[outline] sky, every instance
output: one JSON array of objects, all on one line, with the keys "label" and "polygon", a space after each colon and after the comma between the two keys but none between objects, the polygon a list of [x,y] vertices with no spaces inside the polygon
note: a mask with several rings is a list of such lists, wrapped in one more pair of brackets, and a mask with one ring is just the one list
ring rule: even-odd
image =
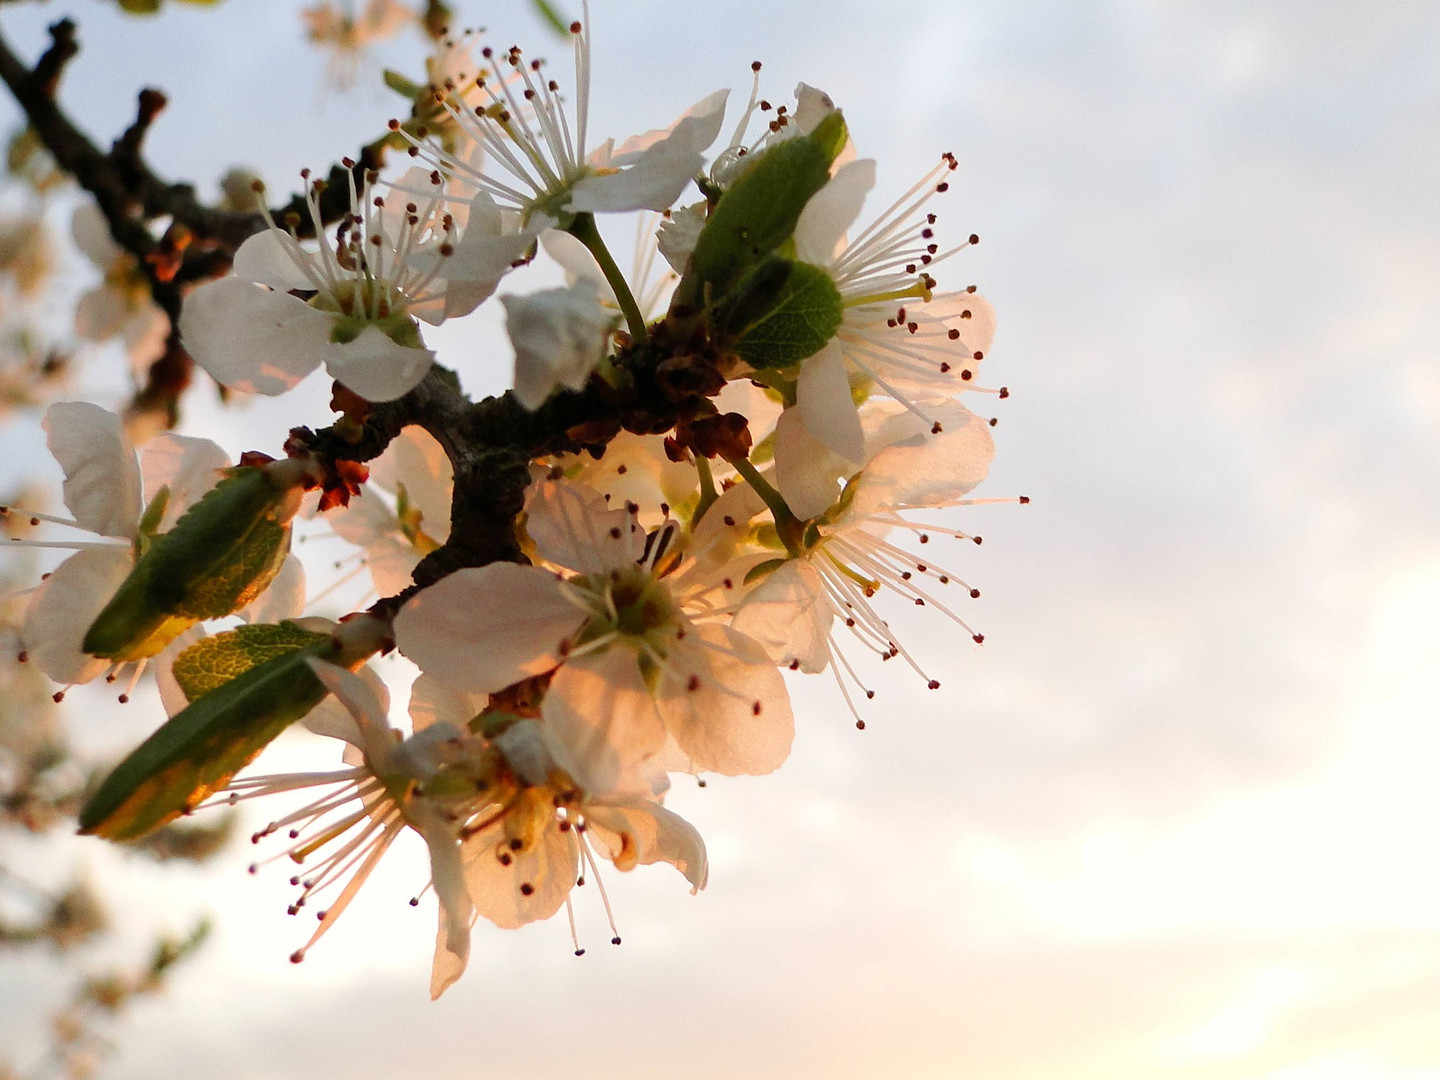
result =
[{"label": "sky", "polygon": [[[701,13],[663,2],[593,2],[592,130],[623,136],[662,125],[718,85],[746,92],[752,59],[776,102],[801,80],[826,89],[844,110],[860,154],[878,159],[877,210],[951,149],[960,160],[941,228],[983,238],[947,271],[992,299],[1000,322],[985,375],[1007,386],[985,495],[1030,495],[1031,504],[976,507],[953,520],[986,540],[945,554],[984,593],[969,611],[985,645],[907,610],[894,621],[945,683],[935,694],[886,668],[866,731],[856,732],[831,682],[794,682],[798,730],[793,757],[775,776],[677,784],[667,804],[697,824],[711,850],[710,886],[697,897],[665,866],[606,878],[625,944],[612,949],[595,896],[577,910],[588,955],[574,959],[563,918],[512,933],[478,927],[468,974],[436,1004],[426,998],[434,909],[405,904],[425,876],[422,845],[398,852],[304,966],[285,961],[310,930],[285,917],[282,874],[247,876],[248,844],[201,873],[139,862],[86,841],[68,848],[121,903],[182,931],[202,911],[217,922],[207,950],[120,1025],[106,1076],[137,1080],[203,1068],[212,1078],[833,1077],[1259,1080],[1440,1079],[1440,872],[1434,857],[1440,662],[1440,200],[1440,7],[1424,3],[1161,2],[883,5],[715,1]],[[149,139],[155,168],[212,192],[220,172],[244,162],[281,190],[302,166],[322,167],[369,138],[398,107],[377,82],[381,65],[417,71],[424,51],[418,34],[384,45],[351,93],[324,90],[324,61],[303,42],[295,3],[240,0],[138,21],[79,1],[0,8],[0,27],[24,56],[36,55],[46,21],[74,13],[83,45],[61,97],[98,140],[121,131],[140,86],[163,85],[172,101]],[[327,387],[316,377],[287,398],[222,413],[197,392],[182,431],[211,435],[232,451],[275,448],[291,424],[327,422]],[[492,310],[430,340],[476,394],[505,388],[511,355]],[[58,989],[45,962],[0,956],[0,1039],[22,1039]],[[135,705],[74,712],[96,754],[124,751],[154,723]],[[462,16],[558,60],[564,51],[517,0],[497,0]],[[31,477],[57,484],[59,472],[33,454],[35,424],[7,419],[0,448]],[[278,763],[312,761],[318,746],[298,736],[274,748]],[[155,921],[124,927],[113,949],[138,948]],[[98,399],[119,402],[120,380],[100,374]]]}]

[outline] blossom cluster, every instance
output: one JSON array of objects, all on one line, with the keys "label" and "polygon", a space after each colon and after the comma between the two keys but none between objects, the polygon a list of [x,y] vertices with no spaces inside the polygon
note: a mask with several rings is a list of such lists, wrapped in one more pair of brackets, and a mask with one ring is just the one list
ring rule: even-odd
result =
[{"label": "blossom cluster", "polygon": [[[599,867],[669,862],[696,891],[707,883],[706,847],[694,827],[663,805],[671,774],[766,775],[787,760],[795,730],[785,673],[829,674],[860,728],[870,699],[866,661],[898,660],[933,690],[940,679],[886,621],[905,606],[927,607],[980,643],[961,607],[979,592],[929,546],[933,536],[980,542],[935,512],[972,503],[992,458],[991,422],[966,404],[1005,391],[981,385],[995,317],[974,287],[940,288],[950,259],[979,238],[942,243],[936,207],[958,162],[949,154],[885,210],[867,210],[877,162],[860,156],[831,97],[805,83],[779,108],[760,96],[760,74],[722,147],[729,91],[708,94],[664,129],[598,142],[589,128],[591,46],[587,15],[570,27],[575,81],[566,89],[543,63],[470,34],[441,41],[410,119],[390,122],[413,164],[394,176],[352,169],[348,214],[327,226],[323,183],[306,176],[307,216],[273,217],[235,252],[232,272],[189,293],[178,328],[195,361],[230,390],[282,395],[323,365],[356,446],[373,435],[386,403],[408,419],[367,465],[300,438],[279,461],[251,454],[234,463],[210,441],[161,435],[137,457],[118,420],[93,405],[54,405],[46,423],[72,517],[43,520],[96,539],[47,541],[76,550],[34,593],[22,633],[29,658],[62,685],[154,669],[172,720],[114,772],[81,817],[85,830],[123,840],[202,803],[308,793],[254,837],[287,836],[279,853],[299,865],[293,911],[316,905],[320,924],[295,961],[334,924],[389,846],[408,830],[425,840],[440,912],[431,990],[437,996],[464,971],[476,919],[511,928],[571,910],[574,890],[590,881],[610,914]],[[567,271],[566,286],[499,295],[515,357],[510,394],[492,409],[555,433],[527,442],[515,508],[504,512],[510,555],[473,559],[473,462],[445,419],[404,410],[438,380],[452,387],[422,329],[467,316],[547,255]],[[337,623],[306,617],[304,577],[287,551],[295,515],[318,515],[361,551],[379,602]],[[235,775],[273,737],[295,720],[343,744],[339,769],[299,774]],[[367,659],[394,647],[417,666],[406,732],[392,727],[388,690]],[[642,240],[629,275],[610,256],[596,216],[638,215]]]}]

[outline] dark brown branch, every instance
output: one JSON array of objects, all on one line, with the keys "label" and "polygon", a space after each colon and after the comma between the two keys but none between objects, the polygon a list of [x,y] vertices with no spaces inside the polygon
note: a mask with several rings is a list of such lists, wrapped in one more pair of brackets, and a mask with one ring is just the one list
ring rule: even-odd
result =
[{"label": "dark brown branch", "polygon": [[[50,27],[51,44],[31,70],[17,57],[0,35],[0,75],[55,162],[96,198],[116,243],[136,257],[148,277],[155,300],[177,326],[185,285],[224,274],[240,243],[266,226],[262,214],[231,211],[206,206],[197,197],[193,184],[166,182],[152,170],[141,154],[146,133],[167,102],[162,92],[150,88],[140,91],[136,120],[104,153],[66,115],[54,98],[65,64],[79,52],[75,23],[64,18]],[[173,330],[164,355],[155,362],[131,409],[164,408],[173,424],[180,392],[189,384],[193,365]],[[322,222],[333,222],[349,209],[348,173],[361,180],[367,170],[378,170],[383,163],[388,135],[363,148],[354,164],[331,168],[329,189],[319,198]],[[162,216],[172,219],[172,232],[182,228],[186,246],[178,251],[155,239],[146,223]],[[300,236],[314,229],[302,195],[297,195],[274,213],[281,219],[298,212]]]}]

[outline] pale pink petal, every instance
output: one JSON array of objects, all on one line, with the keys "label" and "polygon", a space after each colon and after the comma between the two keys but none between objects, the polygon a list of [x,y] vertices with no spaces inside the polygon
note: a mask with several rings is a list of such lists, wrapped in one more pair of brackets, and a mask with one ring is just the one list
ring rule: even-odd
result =
[{"label": "pale pink petal", "polygon": [[470,930],[474,908],[467,889],[460,847],[453,826],[423,799],[411,799],[406,811],[408,822],[421,833],[429,849],[432,882],[439,903],[437,935],[430,985],[431,999],[436,999],[464,973],[470,950]]},{"label": "pale pink petal", "polygon": [[146,493],[152,501],[162,486],[170,490],[165,512],[160,520],[157,532],[168,532],[188,508],[192,506],[220,481],[222,471],[232,465],[229,455],[211,440],[163,433],[146,444],[140,455],[140,467]]},{"label": "pale pink petal", "polygon": [[709,624],[696,627],[686,640],[687,648],[673,650],[670,661],[678,676],[666,679],[658,705],[667,727],[696,770],[731,775],[757,775],[771,772],[788,758],[795,728],[784,678],[760,645],[729,627]]},{"label": "pale pink petal", "polygon": [[114,240],[104,214],[95,202],[87,200],[76,207],[71,220],[71,235],[77,246],[96,268],[107,273],[125,250]]},{"label": "pale pink petal", "polygon": [[803,362],[797,380],[797,408],[808,429],[836,454],[859,466],[864,460],[864,438],[852,394],[842,348],[839,342],[833,339],[826,346]]},{"label": "pale pink petal", "polygon": [[948,505],[965,496],[986,476],[995,448],[988,423],[955,402],[933,409],[933,418],[942,426],[939,434],[931,434],[929,428],[912,439],[895,443],[879,451],[860,476],[854,501],[846,512],[847,519],[905,507],[936,507]]},{"label": "pale pink petal", "polygon": [[858,216],[863,204],[875,181],[875,160],[862,158],[839,169],[825,186],[807,202],[797,222],[794,234],[797,259],[822,267],[831,265],[838,254],[844,249],[846,233]]},{"label": "pale pink petal", "polygon": [[703,166],[703,152],[718,135],[723,119],[728,90],[721,90],[707,96],[682,115],[668,131],[653,131],[628,139],[601,167],[618,167],[618,171],[586,177],[573,186],[569,208],[577,212],[613,212],[646,209],[661,211],[672,205]]},{"label": "pale pink petal", "polygon": [[150,669],[154,675],[161,702],[168,716],[173,716],[188,706],[189,700],[173,675],[174,661],[185,649],[206,637],[207,633],[202,624],[195,624],[184,631],[151,662]]},{"label": "pale pink petal", "polygon": [[94,342],[104,342],[122,332],[131,316],[132,310],[125,296],[118,290],[102,284],[85,292],[78,299],[75,312],[74,327],[76,335],[84,340]]},{"label": "pale pink petal", "polygon": [[82,642],[91,625],[133,568],[134,560],[129,547],[118,545],[112,548],[82,550],[65,560],[41,585],[29,602],[21,634],[32,663],[52,679],[63,684],[88,682],[101,675],[112,665],[113,661],[91,657],[82,650]]},{"label": "pale pink petal", "polygon": [[332,344],[326,352],[326,366],[332,376],[358,395],[371,402],[384,402],[399,398],[412,389],[425,377],[434,361],[434,352],[427,349],[402,346],[391,339],[374,325],[365,327],[355,339],[344,344]]},{"label": "pale pink petal", "polygon": [[200,366],[223,385],[237,390],[274,396],[290,390],[327,358],[334,318],[298,299],[231,276],[200,286],[185,299],[179,327],[185,346]]},{"label": "pale pink petal", "polygon": [[99,535],[128,539],[136,536],[141,512],[142,485],[141,470],[120,418],[96,405],[79,401],[51,404],[43,419],[47,446],[64,471],[63,501],[81,527]]},{"label": "pale pink petal", "polygon": [[304,272],[302,265],[310,267],[320,260],[304,249],[296,239],[275,229],[267,228],[246,239],[236,251],[232,265],[233,272],[239,279],[267,286],[281,292],[293,290],[316,290],[321,279],[317,270],[312,270],[313,276]]},{"label": "pale pink petal", "polygon": [[828,666],[827,641],[834,615],[826,600],[823,582],[809,560],[789,560],[768,575],[744,599],[732,622],[735,629],[760,643],[773,661],[782,666],[798,661],[800,671],[817,674]]},{"label": "pale pink petal", "polygon": [[553,572],[504,562],[454,572],[409,600],[395,619],[394,627],[400,650],[420,667],[458,689],[475,693],[490,693],[553,668],[560,660],[562,647],[586,620],[586,615],[569,600]]},{"label": "pale pink petal", "polygon": [[585,815],[591,841],[622,870],[627,870],[638,864],[669,863],[681,872],[692,885],[692,893],[704,888],[708,878],[708,860],[703,840],[693,825],[658,803],[643,799],[634,799],[621,802],[587,806]]},{"label": "pale pink petal", "polygon": [[388,723],[389,694],[383,682],[373,682],[338,665],[311,658],[307,662],[321,682],[349,713],[359,731],[361,737],[358,745],[377,768],[383,768],[395,754],[397,746]]},{"label": "pale pink petal", "polygon": [[412,583],[411,575],[422,555],[401,531],[398,520],[377,494],[370,494],[368,489],[358,498],[352,498],[350,504],[327,514],[327,519],[337,534],[354,544],[365,549],[367,569],[377,592],[387,596],[397,594]]},{"label": "pale pink petal", "polygon": [[540,244],[549,256],[565,270],[567,285],[579,281],[586,281],[592,284],[600,297],[612,305],[616,303],[615,295],[590,249],[582,242],[569,233],[559,229],[549,229],[540,235]]},{"label": "pale pink petal", "polygon": [[839,477],[854,471],[856,467],[834,453],[815,436],[804,422],[797,409],[786,409],[777,422],[773,447],[775,461],[774,482],[787,505],[796,516],[802,519],[812,518],[827,511],[840,494]]},{"label": "pale pink petal", "polygon": [[455,689],[429,673],[422,672],[411,686],[409,709],[413,730],[418,733],[437,723],[448,723],[462,730],[468,729],[469,722],[488,705],[488,696],[484,694],[471,694]]},{"label": "pale pink petal", "polygon": [[634,788],[635,779],[664,745],[665,731],[654,698],[641,673],[636,653],[624,644],[617,644],[564,663],[554,676],[542,702],[543,732],[557,763],[591,796]]},{"label": "pale pink petal", "polygon": [[[579,866],[577,848],[569,833],[560,833],[553,823],[543,829],[530,846],[519,852],[510,850],[502,823],[497,824],[462,841],[462,858],[468,891],[477,911],[501,928],[510,929],[550,917],[559,909],[574,886]],[[510,856],[509,866],[501,862],[502,853]]]},{"label": "pale pink petal", "polygon": [[397,492],[400,485],[404,485],[409,502],[422,513],[421,527],[426,534],[440,543],[448,538],[453,487],[453,468],[441,444],[421,427],[413,425],[405,428],[371,467],[371,480],[391,492]]},{"label": "pale pink petal", "polygon": [[631,514],[622,509],[610,509],[600,494],[584,484],[563,479],[542,481],[532,485],[526,500],[526,529],[540,556],[548,562],[587,575],[599,574],[633,565],[643,552],[643,537]]}]

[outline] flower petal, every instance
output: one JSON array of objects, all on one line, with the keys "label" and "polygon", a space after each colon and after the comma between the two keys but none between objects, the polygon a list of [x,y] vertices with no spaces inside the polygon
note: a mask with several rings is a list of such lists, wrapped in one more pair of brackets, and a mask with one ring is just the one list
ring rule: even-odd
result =
[{"label": "flower petal", "polygon": [[237,390],[274,396],[290,390],[327,358],[334,318],[287,294],[275,292],[235,277],[227,277],[201,286],[186,298],[179,323],[183,342],[198,364],[221,384]]},{"label": "flower petal", "polygon": [[620,870],[627,870],[637,864],[650,864],[662,861],[675,866],[691,883],[693,893],[705,887],[708,877],[708,859],[703,841],[695,827],[678,815],[659,804],[645,799],[635,799],[622,802],[586,806],[585,816],[593,844],[597,840],[603,852]]},{"label": "flower petal", "polygon": [[564,663],[554,676],[542,702],[543,731],[555,760],[591,797],[635,789],[647,763],[657,754],[665,742],[665,729],[652,694],[641,673],[637,654],[625,645],[617,644]]},{"label": "flower petal", "polygon": [[124,249],[114,240],[103,212],[93,200],[87,200],[76,207],[71,220],[71,235],[77,246],[97,268],[104,272],[108,272],[116,260],[124,253]]},{"label": "flower petal", "polygon": [[819,574],[807,560],[790,560],[769,575],[744,599],[732,622],[735,629],[761,644],[774,662],[783,666],[799,661],[799,670],[809,673],[821,673],[829,664],[827,641],[835,614],[825,600],[824,586]]},{"label": "flower petal", "polygon": [[526,499],[526,530],[541,557],[552,564],[573,570],[583,575],[593,575],[633,565],[641,555],[643,541],[631,514],[621,509],[610,509],[601,495],[586,485],[562,479],[541,481],[532,485]]},{"label": "flower petal", "polygon": [[412,729],[418,733],[437,723],[449,723],[462,730],[466,730],[469,722],[483,710],[489,701],[484,694],[469,694],[450,686],[429,673],[422,672],[412,685],[408,712],[412,720]]},{"label": "flower petal", "polygon": [[774,440],[775,484],[792,512],[802,519],[814,517],[827,511],[840,494],[838,478],[854,471],[854,467],[834,453],[815,436],[801,418],[797,409],[786,409],[776,424]]},{"label": "flower petal", "polygon": [[[574,843],[552,823],[541,830],[532,844],[517,853],[510,850],[502,823],[498,823],[462,841],[462,858],[468,891],[477,911],[501,928],[510,929],[552,916],[564,902],[575,882],[578,869],[578,852]],[[509,854],[509,865],[500,861],[501,854]]]},{"label": "flower petal", "polygon": [[273,228],[267,228],[246,239],[236,251],[232,265],[235,276],[243,280],[267,286],[282,293],[292,290],[316,290],[321,279],[305,273],[301,264],[311,266],[315,260],[314,256],[303,248],[296,239]]},{"label": "flower petal", "polygon": [[858,466],[864,462],[864,437],[851,391],[843,350],[839,342],[832,339],[826,346],[803,362],[797,380],[797,408],[809,431],[835,453]]},{"label": "flower petal", "polygon": [[117,545],[112,548],[81,550],[60,564],[41,585],[30,601],[22,628],[21,635],[32,662],[49,677],[62,684],[76,684],[90,681],[103,674],[114,661],[91,657],[82,650],[82,642],[91,625],[133,568],[134,560],[129,546]]},{"label": "flower petal", "polygon": [[875,164],[874,159],[861,159],[843,166],[806,204],[797,222],[794,234],[797,259],[823,267],[830,266],[844,248],[846,233],[858,216],[866,197],[875,184]]},{"label": "flower petal", "polygon": [[400,397],[415,387],[427,374],[433,363],[435,354],[432,350],[402,346],[390,338],[375,325],[365,327],[355,339],[344,344],[332,344],[326,352],[326,366],[332,376],[358,395],[372,402],[390,401]]},{"label": "flower petal", "polygon": [[952,504],[970,492],[986,475],[995,450],[988,423],[956,402],[930,410],[943,429],[934,435],[928,427],[911,439],[896,442],[879,451],[860,475],[854,500],[846,513],[847,519],[909,507],[938,507]]},{"label": "flower petal", "polygon": [[140,455],[140,467],[145,491],[152,501],[162,486],[169,489],[168,501],[156,531],[165,532],[172,528],[185,511],[192,506],[220,481],[222,471],[231,465],[230,456],[212,440],[162,433],[146,444]]},{"label": "flower petal", "polygon": [[560,661],[560,647],[582,626],[587,616],[568,599],[554,573],[538,568],[495,562],[484,567],[460,569],[427,588],[407,602],[395,619],[394,627],[400,650],[420,667],[461,691],[490,694],[524,678],[547,672]]},{"label": "flower petal", "polygon": [[64,471],[63,501],[81,527],[98,535],[129,539],[136,535],[141,513],[142,483],[141,470],[120,418],[96,405],[79,401],[52,404],[43,418],[47,446]]},{"label": "flower petal", "polygon": [[718,772],[724,775],[761,775],[775,770],[788,757],[794,733],[793,715],[783,677],[758,643],[728,627],[712,624],[698,626],[686,640],[688,648],[674,651],[669,658],[679,677],[667,679],[658,703],[667,728],[697,771]]}]

